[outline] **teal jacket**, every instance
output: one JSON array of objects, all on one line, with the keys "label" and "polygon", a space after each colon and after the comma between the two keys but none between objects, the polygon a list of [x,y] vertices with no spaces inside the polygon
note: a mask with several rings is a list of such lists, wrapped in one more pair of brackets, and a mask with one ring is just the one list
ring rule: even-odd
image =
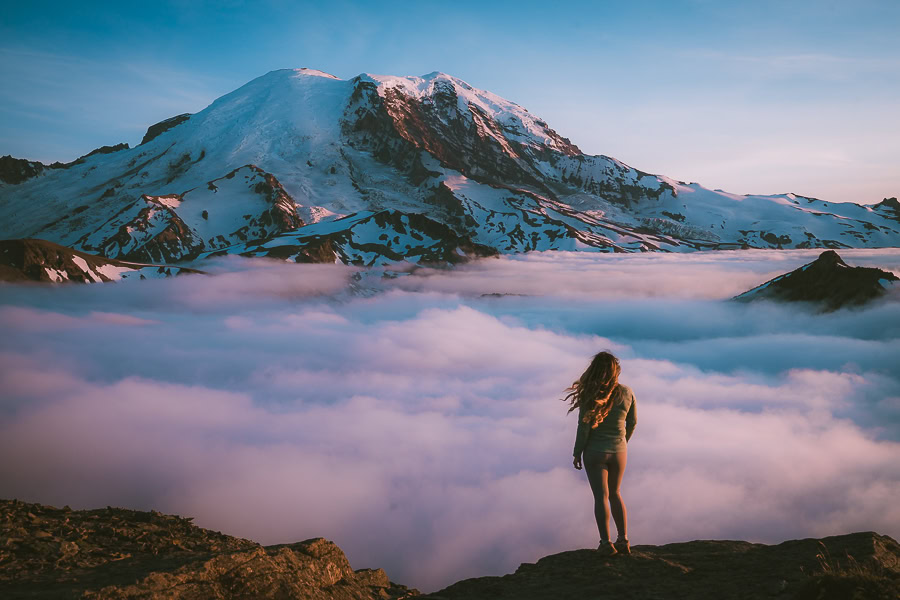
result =
[{"label": "teal jacket", "polygon": [[577,433],[574,448],[574,457],[581,457],[584,451],[595,452],[616,453],[625,451],[627,442],[631,438],[637,422],[636,409],[636,404],[633,392],[630,388],[620,383],[613,393],[615,401],[607,417],[594,428],[583,422],[584,410],[579,408]]}]

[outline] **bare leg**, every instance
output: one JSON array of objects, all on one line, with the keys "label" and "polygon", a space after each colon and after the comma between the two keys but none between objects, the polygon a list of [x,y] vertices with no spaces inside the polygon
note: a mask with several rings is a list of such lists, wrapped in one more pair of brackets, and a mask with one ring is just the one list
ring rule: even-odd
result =
[{"label": "bare leg", "polygon": [[621,452],[606,456],[610,457],[607,463],[608,477],[609,500],[612,516],[615,522],[618,533],[618,539],[622,540],[627,539],[627,513],[625,505],[620,492],[621,484],[627,460],[627,452]]},{"label": "bare leg", "polygon": [[594,498],[594,513],[601,541],[610,541],[609,521],[610,513],[608,504],[609,500],[608,473],[607,458],[615,455],[595,453],[585,453],[583,456],[584,468],[588,478]]}]

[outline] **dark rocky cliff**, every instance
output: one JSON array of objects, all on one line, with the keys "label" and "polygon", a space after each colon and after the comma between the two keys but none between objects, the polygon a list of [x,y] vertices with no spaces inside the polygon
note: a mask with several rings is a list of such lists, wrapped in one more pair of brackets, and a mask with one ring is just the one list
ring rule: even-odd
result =
[{"label": "dark rocky cliff", "polygon": [[344,553],[334,543],[318,537],[297,543],[264,547],[253,542],[193,526],[189,519],[159,513],[112,508],[78,511],[2,499],[0,503],[0,598],[83,598],[208,599],[213,598],[374,599],[406,598],[419,592],[390,582],[383,569],[352,569]]}]

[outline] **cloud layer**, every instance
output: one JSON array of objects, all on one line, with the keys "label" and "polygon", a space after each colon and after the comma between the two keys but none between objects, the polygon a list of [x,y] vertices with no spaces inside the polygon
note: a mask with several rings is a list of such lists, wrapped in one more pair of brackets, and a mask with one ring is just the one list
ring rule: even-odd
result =
[{"label": "cloud layer", "polygon": [[[812,259],[811,252],[728,252],[675,256],[539,254],[485,261],[454,271],[417,271],[391,279],[339,267],[233,260],[219,262],[216,275],[98,286],[0,287],[0,496],[75,507],[117,505],[194,515],[198,524],[269,544],[322,535],[338,542],[356,568],[381,565],[395,580],[431,591],[463,577],[504,573],[546,554],[597,543],[585,475],[570,468],[575,421],[558,399],[595,351],[608,348],[623,358],[623,381],[634,387],[640,418],[630,450],[624,490],[633,543],[656,543],[703,538],[737,538],[765,542],[862,530],[900,535],[900,373],[900,302],[883,302],[864,310],[814,316],[788,306],[731,304],[722,300]],[[847,262],[900,270],[900,250],[847,252]]]}]

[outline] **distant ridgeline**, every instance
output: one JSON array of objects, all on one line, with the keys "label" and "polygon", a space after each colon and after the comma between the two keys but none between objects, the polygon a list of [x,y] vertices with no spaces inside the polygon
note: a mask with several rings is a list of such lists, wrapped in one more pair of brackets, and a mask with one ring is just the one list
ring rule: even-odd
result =
[{"label": "distant ridgeline", "polygon": [[483,256],[541,250],[621,252],[759,248],[851,248],[900,246],[900,203],[893,197],[872,205],[828,202],[798,195],[740,196],[640,171],[610,157],[588,155],[522,107],[440,72],[418,77],[362,75],[345,81],[311,69],[286,69],[269,73],[218,99],[200,113],[179,115],[151,126],[139,146],[104,146],[70,163],[45,164],[9,156],[0,158],[0,239],[40,239],[96,256],[142,264],[164,265],[222,254],[271,257],[298,262],[335,262],[366,266],[398,262],[449,265]]},{"label": "distant ridgeline", "polygon": [[736,599],[778,597],[791,598],[863,598],[869,600],[895,600],[900,592],[900,547],[892,538],[871,532],[785,542],[774,546],[737,541],[698,541],[657,546],[635,545],[631,556],[599,557],[594,550],[574,550],[541,558],[535,563],[523,563],[512,575],[466,579],[423,597],[419,591],[390,581],[383,569],[352,569],[340,547],[320,537],[296,543],[267,546],[194,526],[189,518],[109,507],[95,510],[74,510],[0,499],[0,597],[40,599],[75,598],[123,598],[168,599],[223,598],[346,600],[428,598],[436,600],[599,598],[631,598]]}]

